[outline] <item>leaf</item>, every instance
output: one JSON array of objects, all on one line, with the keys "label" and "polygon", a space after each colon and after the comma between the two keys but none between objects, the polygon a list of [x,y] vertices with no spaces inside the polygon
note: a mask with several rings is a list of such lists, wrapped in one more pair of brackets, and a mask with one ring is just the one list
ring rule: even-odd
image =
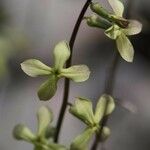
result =
[{"label": "leaf", "polygon": [[[99,123],[104,116],[107,115],[111,114],[115,107],[115,103],[113,98],[109,95],[105,94],[103,94],[99,99],[97,105],[96,106],[95,113],[94,118],[95,116],[95,122],[98,123]],[[107,106],[107,111],[106,108],[106,104]]]},{"label": "leaf", "polygon": [[57,83],[58,79],[55,75],[51,75],[48,80],[43,83],[40,87],[38,91],[38,96],[40,100],[46,101],[50,99],[54,96],[57,89]]},{"label": "leaf", "polygon": [[130,41],[123,32],[122,34],[120,34],[116,40],[117,47],[120,54],[122,58],[128,62],[132,62],[134,57],[134,49]]},{"label": "leaf", "polygon": [[36,59],[29,59],[27,60],[22,63],[21,62],[21,67],[24,72],[28,75],[32,77],[36,77],[42,75],[47,75],[51,74],[51,70],[53,69],[48,66],[44,64],[40,61]]},{"label": "leaf", "polygon": [[54,51],[55,66],[55,69],[59,69],[58,70],[63,68],[64,65],[67,60],[69,59],[70,55],[70,49],[69,45],[66,41],[62,41],[60,42],[55,46]]},{"label": "leaf", "polygon": [[121,33],[120,28],[119,26],[115,25],[112,26],[106,30],[105,31],[105,35],[111,39],[115,40]]},{"label": "leaf", "polygon": [[68,78],[74,81],[75,82],[81,82],[85,81],[89,78],[90,74],[90,72],[89,68],[85,65],[75,65],[66,69],[62,69],[60,75],[61,76]]},{"label": "leaf", "polygon": [[129,24],[127,28],[123,29],[122,29],[125,35],[135,35],[140,33],[142,29],[142,25],[139,21],[133,20],[129,20]]},{"label": "leaf", "polygon": [[88,150],[88,149],[87,146],[88,148],[88,143],[92,137],[95,131],[96,130],[94,130],[91,128],[86,128],[88,129],[84,129],[86,130],[81,134],[75,138],[70,147],[70,150]]},{"label": "leaf", "polygon": [[90,100],[85,99],[81,98],[77,98],[75,101],[75,104],[69,108],[71,109],[69,110],[71,114],[72,114],[82,121],[88,125],[92,125],[96,122],[94,122],[94,117],[93,113],[92,104]]},{"label": "leaf", "polygon": [[15,126],[13,132],[13,136],[18,140],[24,140],[30,142],[34,141],[36,138],[36,136],[29,130],[31,129],[28,129],[25,125],[21,124],[19,124]]},{"label": "leaf", "polygon": [[37,114],[38,124],[38,136],[44,136],[46,135],[45,131],[46,132],[48,127],[52,120],[52,113],[47,107],[43,106],[38,110]]},{"label": "leaf", "polygon": [[124,10],[124,6],[122,2],[119,0],[108,0],[108,1],[111,6],[113,10],[116,15],[122,17],[123,15]]}]

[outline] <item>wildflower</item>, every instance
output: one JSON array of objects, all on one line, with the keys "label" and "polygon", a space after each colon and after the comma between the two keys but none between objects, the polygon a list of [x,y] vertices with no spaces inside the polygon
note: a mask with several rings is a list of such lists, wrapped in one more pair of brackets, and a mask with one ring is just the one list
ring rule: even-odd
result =
[{"label": "wildflower", "polygon": [[75,65],[68,68],[64,68],[64,66],[67,60],[69,59],[70,55],[70,49],[68,43],[65,41],[61,41],[55,46],[54,51],[54,67],[50,67],[46,65],[40,61],[36,59],[31,59],[24,61],[21,65],[22,70],[28,75],[32,77],[43,76],[47,76],[48,78],[40,87],[38,91],[38,95],[40,100],[48,100],[53,97],[57,89],[57,83],[60,78],[64,77],[72,80],[75,82],[81,82],[86,81],[89,77],[90,73],[89,68],[85,65]]}]

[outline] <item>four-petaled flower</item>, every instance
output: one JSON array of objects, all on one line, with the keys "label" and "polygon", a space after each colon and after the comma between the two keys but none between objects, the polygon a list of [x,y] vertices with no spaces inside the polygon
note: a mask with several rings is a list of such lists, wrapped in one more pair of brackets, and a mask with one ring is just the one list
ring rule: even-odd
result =
[{"label": "four-petaled flower", "polygon": [[43,106],[38,110],[37,115],[38,125],[38,129],[36,134],[32,133],[32,132],[29,128],[22,124],[20,124],[16,125],[13,131],[13,133],[14,137],[18,140],[23,140],[27,142],[32,143],[34,146],[34,150],[68,150],[63,145],[57,144],[51,141],[50,142],[50,138],[53,138],[54,128],[49,124],[51,123],[53,119],[52,118],[52,113],[47,107]]},{"label": "four-petaled flower", "polygon": [[123,3],[119,0],[108,0],[108,1],[111,6],[113,10],[114,14],[113,14],[109,12],[105,9],[98,3],[92,3],[91,6],[91,10],[101,17],[104,19],[102,19],[97,16],[86,17],[87,23],[89,26],[98,27],[104,29],[105,29],[105,34],[111,39],[115,40],[116,42],[117,48],[122,58],[128,62],[132,62],[134,57],[134,49],[132,44],[128,38],[127,36],[134,35],[140,33],[142,29],[142,24],[139,22],[135,20],[128,20],[124,18],[123,17],[124,7]]},{"label": "four-petaled flower", "polygon": [[[77,98],[74,105],[70,107],[70,113],[72,114],[79,119],[84,122],[87,126],[83,133],[76,137],[72,143],[70,148],[72,149],[70,150],[86,150],[87,148],[87,144],[93,135],[94,133],[99,134],[99,132],[101,129],[101,125],[103,117],[111,114],[113,111],[115,107],[114,99],[109,95],[103,94],[99,99],[94,112],[93,113],[93,108],[91,100],[86,99],[82,98]],[[110,134],[110,129],[107,127],[103,127],[101,138],[104,140],[108,139],[107,138]]]},{"label": "four-petaled flower", "polygon": [[64,66],[67,60],[69,59],[70,55],[70,49],[68,43],[65,41],[61,41],[55,46],[54,51],[54,67],[50,67],[46,65],[40,61],[36,59],[31,59],[24,61],[21,65],[22,70],[28,75],[32,77],[43,76],[47,76],[48,78],[40,87],[38,91],[38,95],[40,100],[48,100],[53,97],[56,91],[57,87],[57,82],[60,78],[65,77],[70,79],[74,81],[75,82],[82,82],[88,79],[90,74],[89,68],[85,65],[75,65],[68,68],[64,68]]}]

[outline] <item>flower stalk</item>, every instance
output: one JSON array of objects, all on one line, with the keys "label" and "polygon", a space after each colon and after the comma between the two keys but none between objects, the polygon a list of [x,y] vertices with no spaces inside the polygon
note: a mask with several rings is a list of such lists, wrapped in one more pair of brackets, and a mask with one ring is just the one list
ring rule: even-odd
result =
[{"label": "flower stalk", "polygon": [[[64,91],[62,105],[60,111],[59,116],[56,127],[56,132],[54,140],[56,142],[58,142],[60,132],[64,117],[66,109],[67,108],[69,95],[70,83],[69,79],[65,78],[64,87]],[[77,34],[79,30],[79,28],[83,19],[87,9],[91,3],[92,0],[87,0],[82,9],[80,13],[74,28],[69,42],[70,50],[71,52],[70,57],[66,63],[66,68],[70,67],[72,62],[72,57],[74,44],[76,39]]]}]

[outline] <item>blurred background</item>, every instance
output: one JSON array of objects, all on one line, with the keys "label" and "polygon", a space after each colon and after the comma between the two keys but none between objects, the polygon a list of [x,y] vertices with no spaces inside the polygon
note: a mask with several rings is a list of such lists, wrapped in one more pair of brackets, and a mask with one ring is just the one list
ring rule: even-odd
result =
[{"label": "blurred background", "polygon": [[[55,125],[62,100],[63,88],[63,80],[59,81],[58,89],[56,94],[51,101],[45,102],[39,102],[36,91],[43,80],[43,78],[31,78],[24,74],[20,67],[20,63],[26,59],[31,58],[35,58],[40,60],[47,64],[52,65],[53,61],[52,52],[55,45],[60,41],[65,39],[69,41],[75,22],[84,3],[84,0],[11,0],[0,0],[0,150],[31,150],[33,145],[23,142],[19,142],[13,139],[12,134],[13,127],[18,123],[24,123],[34,131],[36,131],[36,110],[42,105],[47,105],[54,111],[54,125]],[[133,44],[136,52],[133,64],[128,63],[121,59],[118,66],[114,88],[114,95],[131,109],[137,109],[136,113],[132,113],[119,105],[110,118],[108,124],[112,132],[111,136],[105,144],[106,150],[149,150],[150,148],[150,43],[150,0],[134,0],[129,12],[130,13],[130,17],[141,21],[143,25],[143,32],[137,36],[131,38]],[[116,50],[115,44],[104,35],[102,30],[88,27],[85,22],[83,22],[76,40],[73,55],[73,64],[87,64],[90,68],[92,72],[90,79],[84,83],[78,84],[71,82],[71,89],[69,101],[74,102],[74,97],[79,96],[90,98],[95,102],[101,95],[104,87],[107,68],[111,62],[114,50]],[[84,125],[78,120],[69,114],[67,112],[61,135],[61,144],[69,144],[73,138],[79,134],[84,129]],[[106,0],[96,0],[102,3],[105,7],[110,8]],[[123,2],[127,5],[127,1]],[[87,14],[91,13],[89,10]]]}]

